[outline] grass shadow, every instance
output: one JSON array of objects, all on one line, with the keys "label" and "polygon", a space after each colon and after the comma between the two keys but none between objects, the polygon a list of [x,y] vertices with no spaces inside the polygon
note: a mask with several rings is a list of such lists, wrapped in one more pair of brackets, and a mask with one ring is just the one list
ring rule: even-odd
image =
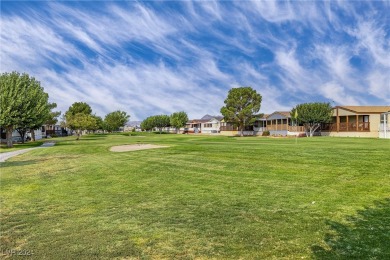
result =
[{"label": "grass shadow", "polygon": [[15,167],[29,165],[36,164],[37,162],[37,160],[28,160],[24,161],[20,161],[10,162],[5,161],[7,162],[1,162],[0,165],[1,168],[11,167]]},{"label": "grass shadow", "polygon": [[107,134],[89,134],[88,136],[95,138],[105,138],[109,135]]},{"label": "grass shadow", "polygon": [[89,137],[82,137],[78,140],[75,139],[75,141],[86,141],[97,140],[101,140],[101,138]]},{"label": "grass shadow", "polygon": [[375,202],[373,207],[358,211],[356,215],[348,217],[346,224],[333,221],[328,221],[331,231],[330,233],[326,234],[325,239],[326,246],[319,246],[317,245],[312,247],[312,252],[315,259],[390,259],[390,197],[384,200]]},{"label": "grass shadow", "polygon": [[32,148],[40,146],[45,142],[41,140],[33,142],[27,142],[23,144],[21,143],[14,143],[12,148],[8,148],[6,144],[0,144],[0,151],[1,153],[6,152],[10,152],[22,149]]}]

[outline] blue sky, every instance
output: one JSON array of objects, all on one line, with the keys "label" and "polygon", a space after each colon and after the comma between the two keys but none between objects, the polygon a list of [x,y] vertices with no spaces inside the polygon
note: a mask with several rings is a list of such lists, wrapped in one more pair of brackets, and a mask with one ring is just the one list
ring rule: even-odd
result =
[{"label": "blue sky", "polygon": [[65,112],[73,102],[82,101],[89,103],[94,111],[101,116],[118,109],[128,112],[133,120],[141,120],[150,115],[170,113],[183,110],[192,118],[198,118],[207,113],[218,115],[230,87],[253,86],[263,97],[261,112],[268,113],[278,110],[289,110],[298,103],[320,101],[331,102],[336,105],[390,105],[390,1],[169,1],[57,1],[1,1],[0,46],[1,72],[19,71],[28,73],[39,80],[52,101],[57,103],[60,111]]}]

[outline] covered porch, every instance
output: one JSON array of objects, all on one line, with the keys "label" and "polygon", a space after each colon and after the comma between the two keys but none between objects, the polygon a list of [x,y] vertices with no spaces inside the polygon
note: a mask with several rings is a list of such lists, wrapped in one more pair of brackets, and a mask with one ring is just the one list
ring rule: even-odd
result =
[{"label": "covered porch", "polygon": [[305,130],[304,126],[300,126],[295,124],[291,119],[279,119],[275,120],[271,120],[267,121],[267,125],[265,129],[269,131],[280,131],[299,132],[304,132]]},{"label": "covered porch", "polygon": [[291,112],[279,112],[277,111],[267,117],[265,130],[270,131],[271,134],[275,134],[286,135],[300,133],[306,132],[304,126],[297,124],[296,120],[292,119],[290,113]]},{"label": "covered porch", "polygon": [[333,122],[332,123],[324,124],[322,126],[322,131],[326,131],[347,132],[370,132],[370,120],[369,115],[359,115],[355,114],[357,115],[353,115],[337,116],[332,118]]}]

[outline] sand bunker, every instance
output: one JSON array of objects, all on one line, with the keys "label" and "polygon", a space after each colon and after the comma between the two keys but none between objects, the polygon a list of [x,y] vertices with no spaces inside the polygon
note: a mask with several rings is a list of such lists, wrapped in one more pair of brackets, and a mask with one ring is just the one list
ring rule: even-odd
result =
[{"label": "sand bunker", "polygon": [[132,145],[128,145],[114,146],[110,148],[110,151],[115,152],[122,152],[133,151],[149,149],[164,148],[169,147],[167,146],[158,145],[148,144],[130,144]]}]

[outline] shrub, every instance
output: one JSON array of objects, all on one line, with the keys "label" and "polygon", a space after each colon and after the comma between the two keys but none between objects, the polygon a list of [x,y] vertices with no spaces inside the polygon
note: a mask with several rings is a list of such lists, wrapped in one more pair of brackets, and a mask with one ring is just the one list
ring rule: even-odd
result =
[{"label": "shrub", "polygon": [[263,136],[270,136],[270,131],[267,130],[263,132],[262,135]]}]

